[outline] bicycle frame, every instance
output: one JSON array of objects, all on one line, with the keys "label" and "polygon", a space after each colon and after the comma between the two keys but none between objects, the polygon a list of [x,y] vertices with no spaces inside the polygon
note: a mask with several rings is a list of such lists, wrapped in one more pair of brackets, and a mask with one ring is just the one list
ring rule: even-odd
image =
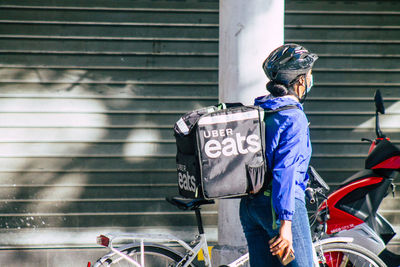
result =
[{"label": "bicycle frame", "polygon": [[[202,248],[204,257],[205,265],[211,267],[211,258],[208,249],[208,245],[205,234],[200,234],[198,240],[200,241],[199,242],[194,248],[190,250],[190,252],[185,255],[191,255],[187,261],[183,266],[184,267],[189,266],[189,265],[195,258],[199,253]],[[185,258],[184,256],[183,261]]]}]

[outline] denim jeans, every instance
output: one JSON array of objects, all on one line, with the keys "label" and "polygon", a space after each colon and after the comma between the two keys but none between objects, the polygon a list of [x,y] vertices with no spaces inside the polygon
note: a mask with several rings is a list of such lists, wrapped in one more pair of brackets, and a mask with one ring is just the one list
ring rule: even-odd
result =
[{"label": "denim jeans", "polygon": [[[272,256],[269,246],[268,241],[279,233],[279,223],[276,230],[272,230],[272,216],[271,197],[268,197],[261,193],[254,196],[243,197],[240,204],[240,218],[244,233],[247,240],[249,250],[251,267],[260,267],[265,266],[272,267],[281,265],[276,256]],[[286,266],[296,267],[313,267],[313,262],[312,245],[309,221],[304,201],[297,199],[295,201],[295,212],[293,216],[292,224],[293,247],[295,256],[295,260]]]}]

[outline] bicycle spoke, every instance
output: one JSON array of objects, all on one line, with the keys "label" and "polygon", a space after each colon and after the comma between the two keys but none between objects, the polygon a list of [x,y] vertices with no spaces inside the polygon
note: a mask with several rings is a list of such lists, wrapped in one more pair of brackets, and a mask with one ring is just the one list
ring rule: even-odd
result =
[{"label": "bicycle spoke", "polygon": [[336,247],[332,246],[324,250],[323,254],[326,262],[326,266],[331,267],[376,267],[381,266],[373,259],[368,255],[363,253],[363,251],[354,249],[354,246],[350,246],[346,249],[346,245],[342,244]]}]

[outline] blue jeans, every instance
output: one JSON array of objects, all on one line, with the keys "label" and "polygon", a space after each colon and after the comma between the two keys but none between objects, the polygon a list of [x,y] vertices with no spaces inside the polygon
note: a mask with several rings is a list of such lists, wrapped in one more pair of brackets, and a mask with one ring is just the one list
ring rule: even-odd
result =
[{"label": "blue jeans", "polygon": [[[272,230],[272,216],[271,197],[265,196],[261,193],[254,196],[243,197],[240,204],[240,219],[247,241],[249,250],[251,267],[260,267],[265,266],[272,267],[281,265],[276,256],[272,256],[269,246],[268,241],[279,233],[279,223],[276,230]],[[292,224],[293,247],[295,256],[295,260],[286,266],[296,267],[313,267],[313,262],[312,245],[310,227],[305,203],[298,199],[295,199],[295,212],[293,216]]]}]

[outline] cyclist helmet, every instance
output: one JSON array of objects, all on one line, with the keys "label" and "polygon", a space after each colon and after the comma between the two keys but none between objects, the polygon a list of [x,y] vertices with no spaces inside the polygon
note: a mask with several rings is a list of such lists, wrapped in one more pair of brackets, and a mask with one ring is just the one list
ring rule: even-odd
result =
[{"label": "cyclist helmet", "polygon": [[300,75],[305,74],[312,68],[314,63],[319,57],[315,54],[311,53],[305,48],[297,44],[285,44],[272,51],[265,61],[263,63],[263,69],[265,73],[269,79],[285,85],[287,86]]}]

